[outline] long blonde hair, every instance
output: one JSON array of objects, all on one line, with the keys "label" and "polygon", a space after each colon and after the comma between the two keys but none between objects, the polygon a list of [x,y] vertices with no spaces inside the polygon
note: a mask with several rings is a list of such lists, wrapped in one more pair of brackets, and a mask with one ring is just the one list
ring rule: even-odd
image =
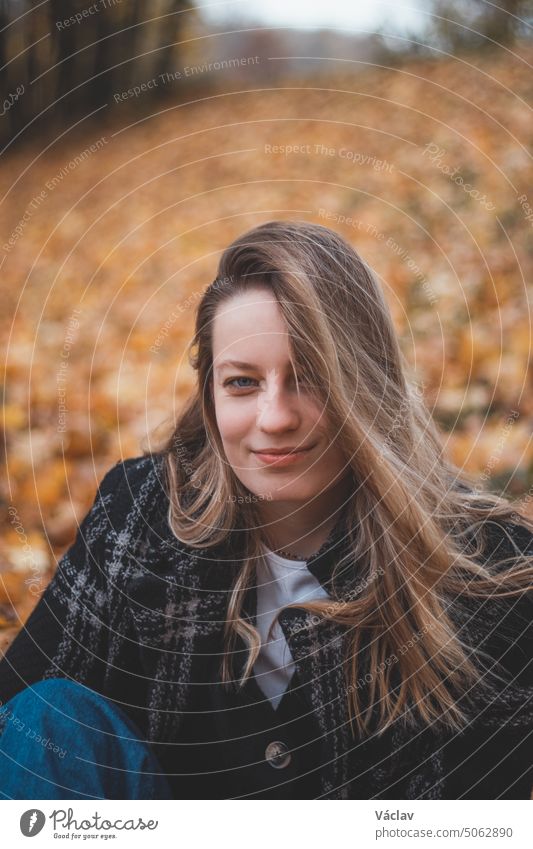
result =
[{"label": "long blonde hair", "polygon": [[[224,458],[210,387],[212,372],[212,334],[215,317],[222,303],[253,286],[261,285],[275,295],[288,327],[294,357],[320,402],[324,403],[357,485],[346,511],[349,552],[335,568],[356,563],[360,589],[356,597],[335,605],[326,599],[297,603],[313,614],[345,625],[349,636],[344,664],[350,721],[361,731],[367,730],[374,707],[379,706],[379,734],[399,716],[414,716],[425,723],[441,722],[456,730],[468,720],[453,694],[481,680],[474,647],[463,644],[446,609],[446,599],[466,596],[516,595],[533,586],[532,557],[510,557],[511,568],[493,570],[481,557],[486,519],[522,524],[531,532],[533,524],[502,497],[480,490],[473,479],[444,456],[438,432],[401,352],[391,315],[377,279],[351,245],[327,226],[299,221],[269,221],[241,235],[222,253],[215,281],[206,289],[198,305],[195,333],[189,347],[189,360],[197,373],[197,387],[182,410],[162,448],[170,500],[169,523],[176,538],[192,547],[203,548],[217,545],[243,529],[242,561],[228,605],[221,673],[223,682],[233,680],[231,657],[239,634],[249,651],[239,685],[244,684],[260,651],[260,634],[243,614],[243,599],[255,576],[254,565],[262,555],[260,533],[261,524],[256,504]],[[362,705],[358,659],[365,635],[371,634],[369,666],[372,671]],[[392,667],[387,658],[405,644],[410,648],[398,656],[400,687],[392,687]]]}]

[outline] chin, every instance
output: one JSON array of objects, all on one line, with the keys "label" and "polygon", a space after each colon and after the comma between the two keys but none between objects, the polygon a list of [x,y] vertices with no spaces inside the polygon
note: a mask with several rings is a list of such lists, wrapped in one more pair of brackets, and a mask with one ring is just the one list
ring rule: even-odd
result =
[{"label": "chin", "polygon": [[302,486],[298,484],[292,485],[289,484],[282,488],[272,488],[264,490],[261,500],[267,500],[272,503],[281,502],[299,502],[306,501],[314,497],[317,494],[316,487]]}]

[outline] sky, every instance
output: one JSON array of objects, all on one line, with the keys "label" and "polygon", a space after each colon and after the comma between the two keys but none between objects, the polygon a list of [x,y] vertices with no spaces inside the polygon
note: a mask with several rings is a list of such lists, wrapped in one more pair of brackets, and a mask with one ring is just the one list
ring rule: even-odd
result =
[{"label": "sky", "polygon": [[425,0],[411,0],[411,2],[388,2],[388,0],[366,0],[362,2],[355,0],[212,0],[197,0],[197,5],[208,23],[217,24],[230,20],[253,21],[265,26],[290,26],[308,28],[340,28],[348,31],[373,30],[381,25],[387,29],[391,28],[397,31],[418,30],[426,17],[416,8],[423,8]]}]

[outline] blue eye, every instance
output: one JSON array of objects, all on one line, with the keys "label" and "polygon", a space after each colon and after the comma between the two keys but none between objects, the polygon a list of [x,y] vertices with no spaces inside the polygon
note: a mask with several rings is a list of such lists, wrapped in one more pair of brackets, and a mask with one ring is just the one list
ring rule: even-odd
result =
[{"label": "blue eye", "polygon": [[[252,378],[241,376],[243,377],[238,377],[230,379],[226,380],[223,386],[234,385],[235,381],[240,381],[244,380],[253,381],[253,379]],[[242,386],[235,386],[235,388],[248,388],[250,387]]]},{"label": "blue eye", "polygon": [[[258,384],[257,379],[252,378],[245,376],[240,376],[238,377],[230,378],[224,381],[223,387],[230,386],[233,388],[240,389],[253,388],[253,384]],[[298,375],[299,385],[304,387],[311,385],[309,381],[302,375]],[[240,381],[251,381],[246,385],[238,385],[237,382]]]}]

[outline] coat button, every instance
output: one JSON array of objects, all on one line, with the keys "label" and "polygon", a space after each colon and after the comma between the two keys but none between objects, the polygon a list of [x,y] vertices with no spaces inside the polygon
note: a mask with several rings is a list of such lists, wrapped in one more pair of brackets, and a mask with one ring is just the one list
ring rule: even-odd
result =
[{"label": "coat button", "polygon": [[279,769],[287,767],[291,760],[291,755],[286,744],[280,741],[274,741],[269,743],[265,751],[265,759],[272,767]]}]

